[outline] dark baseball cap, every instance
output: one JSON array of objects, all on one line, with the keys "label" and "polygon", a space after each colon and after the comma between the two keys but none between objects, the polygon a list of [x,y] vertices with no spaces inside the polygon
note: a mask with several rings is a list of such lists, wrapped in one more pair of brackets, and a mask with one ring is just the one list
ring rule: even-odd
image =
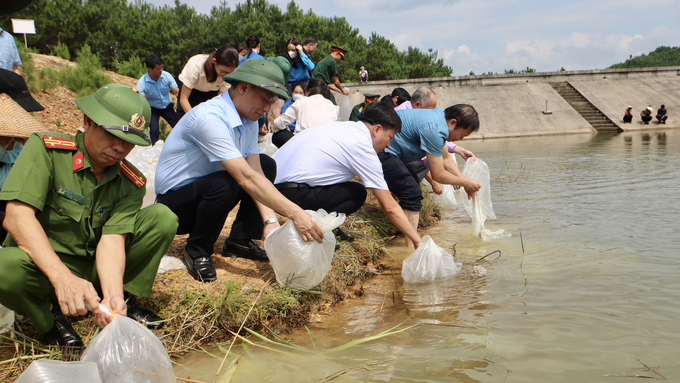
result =
[{"label": "dark baseball cap", "polygon": [[0,69],[0,93],[4,93],[11,97],[14,101],[24,108],[28,112],[41,111],[45,109],[42,105],[37,102],[32,96],[29,91],[25,81],[21,76],[11,71]]},{"label": "dark baseball cap", "polygon": [[34,0],[3,0],[0,4],[0,15],[8,15],[19,11],[23,9],[29,5]]}]

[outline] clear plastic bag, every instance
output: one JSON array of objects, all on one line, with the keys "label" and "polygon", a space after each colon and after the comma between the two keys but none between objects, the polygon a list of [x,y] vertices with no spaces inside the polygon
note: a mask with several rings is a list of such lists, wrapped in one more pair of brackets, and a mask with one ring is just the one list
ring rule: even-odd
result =
[{"label": "clear plastic bag", "polygon": [[434,243],[430,236],[426,235],[422,239],[421,243],[416,251],[404,260],[402,266],[402,276],[405,283],[429,283],[439,278],[444,278],[455,275],[462,268],[462,264],[456,263],[453,256]]},{"label": "clear plastic bag", "polygon": [[[339,108],[339,121],[348,121],[353,107],[352,106],[348,96],[344,95],[339,96],[338,106]],[[343,88],[346,89],[349,91],[349,88]]]},{"label": "clear plastic bag", "polygon": [[317,212],[307,211],[324,234],[323,244],[315,241],[304,242],[290,219],[281,227],[271,231],[265,239],[264,246],[279,283],[293,288],[304,289],[310,289],[321,283],[329,271],[331,266],[336,240],[332,230],[340,226],[345,221],[345,214],[328,213],[321,208]]},{"label": "clear plastic bag", "polygon": [[115,315],[111,323],[104,328],[90,344],[81,356],[81,361],[97,363],[103,383],[133,382],[138,383],[176,383],[172,363],[162,343],[149,329],[134,320],[122,315]]},{"label": "clear plastic bag", "polygon": [[[436,204],[442,209],[454,210],[458,208],[458,204],[456,198],[456,191],[452,185],[443,184],[441,185],[443,192],[441,195],[433,194],[433,197]],[[426,180],[422,180],[429,192],[433,190],[431,184]]]},{"label": "clear plastic bag", "polygon": [[14,383],[71,383],[75,382],[102,383],[97,365],[96,363],[88,362],[67,362],[43,359],[34,361],[18,378]]},{"label": "clear plastic bag", "polygon": [[272,140],[273,134],[271,133],[267,133],[269,134],[265,135],[262,141],[262,142],[257,143],[261,153],[271,157],[272,156],[277,152],[278,148],[273,144]]},{"label": "clear plastic bag", "polygon": [[[477,193],[483,206],[486,220],[496,220],[496,216],[493,210],[492,206],[490,190],[490,174],[488,166],[484,161],[478,158],[473,157],[466,160],[462,175],[467,178],[473,179],[481,185],[481,189]],[[472,217],[473,211],[472,200],[468,199],[468,195],[463,188],[459,188],[456,192],[456,198],[459,206],[463,206],[469,215]]]},{"label": "clear plastic bag", "polygon": [[138,146],[135,147],[125,159],[131,163],[147,178],[146,187],[146,193],[144,197],[142,207],[145,207],[155,203],[156,196],[155,191],[155,174],[160,155],[164,144],[164,140],[158,140],[155,145],[146,147]]},{"label": "clear plastic bag", "polygon": [[13,311],[1,305],[0,306],[0,334],[5,332],[12,328],[15,320],[15,315]]}]

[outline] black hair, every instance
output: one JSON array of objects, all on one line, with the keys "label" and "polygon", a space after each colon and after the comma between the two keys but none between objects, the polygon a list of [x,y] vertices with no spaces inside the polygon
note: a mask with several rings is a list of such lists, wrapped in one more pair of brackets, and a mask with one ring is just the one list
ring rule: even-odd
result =
[{"label": "black hair", "polygon": [[313,87],[323,86],[327,86],[327,83],[322,79],[310,79],[308,82],[307,87],[305,90],[307,94]]},{"label": "black hair", "polygon": [[665,108],[665,105],[663,104],[662,103],[661,108]]},{"label": "black hair", "polygon": [[233,46],[237,51],[239,53],[243,51],[247,51],[247,48],[245,44],[243,43],[237,43],[233,44]]},{"label": "black hair", "polygon": [[386,104],[387,105],[394,109],[396,107],[390,95],[386,95],[381,98],[380,103]]},{"label": "black hair", "polygon": [[315,38],[311,37],[307,37],[302,45],[314,44],[318,44],[317,40]]},{"label": "black hair", "polygon": [[161,64],[159,65],[164,65],[163,61],[162,60],[158,55],[152,54],[147,57],[145,61],[146,67],[151,69],[155,68],[156,65]]},{"label": "black hair", "polygon": [[398,98],[395,106],[398,106],[407,101],[411,101],[411,97],[410,94],[403,88],[400,87],[396,88],[392,91],[391,96],[392,97],[398,96]]},{"label": "black hair", "polygon": [[306,95],[311,96],[319,94],[323,96],[325,98],[329,100],[330,100],[330,90],[327,86],[323,85],[319,86],[316,86],[309,88],[308,94]]},{"label": "black hair", "polygon": [[445,117],[447,121],[453,119],[457,119],[456,128],[461,128],[468,129],[473,128],[473,132],[478,131],[479,129],[479,121],[478,114],[474,107],[468,104],[458,104],[448,107],[445,111]]},{"label": "black hair", "polygon": [[248,52],[246,56],[245,55],[246,59],[250,57],[253,51],[253,49],[257,48],[258,45],[260,45],[260,40],[258,36],[256,35],[252,35],[247,38],[246,42],[246,46],[248,50]]},{"label": "black hair", "polygon": [[362,112],[359,116],[359,120],[372,125],[378,124],[382,125],[384,130],[395,128],[397,132],[401,132],[401,120],[399,116],[393,108],[386,104],[381,102],[372,102],[364,108]]},{"label": "black hair", "polygon": [[231,46],[221,46],[215,51],[209,54],[203,65],[203,69],[206,74],[206,80],[211,83],[217,81],[218,74],[213,63],[214,58],[217,64],[229,67],[234,67],[238,66],[239,58],[237,50]]}]

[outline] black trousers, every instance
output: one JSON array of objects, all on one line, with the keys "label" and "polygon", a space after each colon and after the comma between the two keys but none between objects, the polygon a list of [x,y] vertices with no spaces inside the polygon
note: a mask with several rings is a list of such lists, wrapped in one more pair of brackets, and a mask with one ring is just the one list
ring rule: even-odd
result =
[{"label": "black trousers", "polygon": [[288,187],[290,183],[275,185],[284,196],[305,210],[314,210],[323,209],[330,213],[331,212],[343,213],[349,215],[357,211],[365,202],[367,195],[366,188],[362,184],[355,182],[345,182],[338,184],[323,186],[311,187],[304,184],[299,184],[299,187]]},{"label": "black trousers", "polygon": [[[188,99],[190,106],[193,108],[201,103],[209,100],[218,95],[219,95],[219,90],[205,92],[199,91],[193,88],[191,92]],[[183,109],[179,101],[181,94],[181,89],[178,97],[177,114],[177,122],[183,117],[186,112]]]},{"label": "black trousers", "polygon": [[[262,239],[263,220],[252,198],[238,184],[227,171],[219,171],[200,178],[187,185],[158,196],[158,202],[167,206],[178,216],[179,222],[177,234],[189,234],[187,241],[186,251],[193,258],[205,257],[213,254],[215,243],[221,232],[229,212],[240,202],[240,207],[228,238],[237,239]],[[266,177],[272,182],[276,179],[276,162],[266,155],[260,154],[261,166]]]},{"label": "black trousers", "polygon": [[420,185],[421,180],[415,169],[411,169],[398,157],[390,153],[382,152],[377,154],[382,164],[384,176],[389,189],[393,193],[398,197],[400,206],[405,210],[416,211],[420,211],[422,207],[423,194]]},{"label": "black trousers", "polygon": [[294,134],[290,131],[286,129],[273,133],[272,138],[272,143],[279,148],[292,138]]},{"label": "black trousers", "polygon": [[159,125],[159,117],[163,117],[170,126],[174,128],[178,120],[177,115],[174,109],[174,104],[170,103],[165,109],[158,109],[151,106],[151,119],[149,124],[150,134],[151,141],[153,146],[158,140],[160,132]]}]

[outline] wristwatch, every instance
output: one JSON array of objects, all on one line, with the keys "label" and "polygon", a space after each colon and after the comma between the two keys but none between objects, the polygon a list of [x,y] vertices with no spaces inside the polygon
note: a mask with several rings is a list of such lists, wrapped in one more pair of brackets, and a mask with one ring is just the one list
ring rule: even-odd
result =
[{"label": "wristwatch", "polygon": [[272,218],[263,222],[263,225],[266,226],[270,224],[276,223],[280,223],[279,222],[277,218]]}]

